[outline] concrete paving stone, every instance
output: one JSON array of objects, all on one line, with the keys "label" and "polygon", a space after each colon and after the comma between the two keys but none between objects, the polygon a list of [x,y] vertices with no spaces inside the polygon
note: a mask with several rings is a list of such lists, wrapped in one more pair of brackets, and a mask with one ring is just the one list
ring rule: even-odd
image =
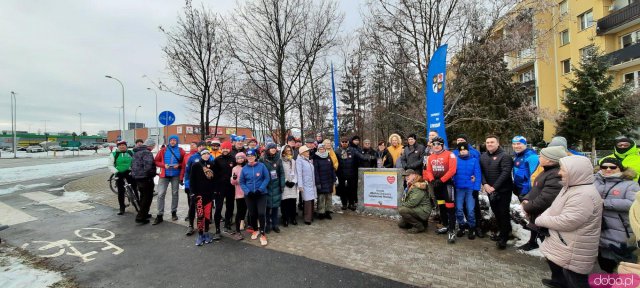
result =
[{"label": "concrete paving stone", "polygon": [[[548,276],[548,267],[542,259],[518,253],[511,247],[505,251],[500,251],[495,248],[495,243],[487,238],[472,240],[461,238],[454,244],[447,244],[445,236],[435,234],[432,228],[423,233],[412,235],[398,228],[395,221],[366,216],[349,211],[342,214],[334,213],[333,220],[315,220],[312,225],[304,225],[301,220],[297,226],[281,227],[282,233],[272,233],[268,235],[269,244],[267,248],[309,258],[331,264],[372,274],[421,287],[469,287],[475,285],[482,287],[540,287],[540,279]],[[91,201],[117,208],[117,196],[109,190],[107,180],[110,174],[106,172],[71,182],[64,187],[68,191],[83,191],[91,196]],[[180,219],[174,223],[186,226],[187,222],[183,220],[187,213],[186,194],[181,190],[179,194],[178,215]],[[166,198],[165,210],[170,210],[171,197],[169,192]],[[258,246],[260,242],[250,240],[246,233],[244,242]],[[151,213],[155,214],[157,204],[155,197]],[[221,241],[232,241],[229,237]],[[186,237],[185,241],[194,241]]]}]

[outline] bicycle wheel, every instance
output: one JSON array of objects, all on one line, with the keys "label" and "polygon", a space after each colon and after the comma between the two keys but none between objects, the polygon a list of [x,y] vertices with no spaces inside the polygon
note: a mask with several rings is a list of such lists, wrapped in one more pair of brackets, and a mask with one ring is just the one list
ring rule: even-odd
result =
[{"label": "bicycle wheel", "polygon": [[113,175],[112,173],[108,180],[111,191],[117,195],[118,194],[116,182],[116,178],[115,173]]},{"label": "bicycle wheel", "polygon": [[135,192],[131,187],[130,184],[127,184],[126,186],[125,184],[126,194],[130,204],[135,208],[136,212],[140,211],[139,210],[139,200]]}]

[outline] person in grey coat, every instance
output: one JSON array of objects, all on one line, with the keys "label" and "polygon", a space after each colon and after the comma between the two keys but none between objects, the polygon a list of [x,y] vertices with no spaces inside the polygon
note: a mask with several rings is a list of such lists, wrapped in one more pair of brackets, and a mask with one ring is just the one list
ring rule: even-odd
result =
[{"label": "person in grey coat", "polygon": [[299,150],[299,156],[295,162],[298,188],[302,195],[302,199],[304,208],[304,220],[305,224],[310,225],[313,219],[313,213],[314,201],[317,197],[314,168],[312,161],[310,158],[310,149],[303,145]]},{"label": "person in grey coat", "polygon": [[594,185],[604,201],[604,206],[598,258],[598,262],[601,269],[609,273],[613,273],[620,261],[635,262],[633,255],[627,247],[627,243],[633,233],[629,223],[629,210],[635,199],[640,187],[637,182],[632,180],[636,177],[636,172],[632,169],[625,169],[617,158],[605,158],[600,164],[600,170],[596,173]]},{"label": "person in grey coat", "polygon": [[416,134],[410,134],[407,139],[408,145],[404,147],[404,149],[400,158],[402,168],[406,170],[411,169],[415,171],[422,171],[425,160],[425,148],[423,145],[416,143],[417,138]]}]

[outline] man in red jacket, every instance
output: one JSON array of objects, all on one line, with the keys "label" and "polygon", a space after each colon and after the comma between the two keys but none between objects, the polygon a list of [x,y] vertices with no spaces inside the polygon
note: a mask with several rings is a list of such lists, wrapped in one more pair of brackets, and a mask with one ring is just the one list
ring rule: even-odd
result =
[{"label": "man in red jacket", "polygon": [[171,209],[173,221],[177,221],[178,217],[177,214],[179,183],[183,181],[184,173],[184,166],[182,162],[185,157],[185,151],[178,146],[178,135],[173,135],[169,137],[169,145],[160,150],[154,159],[156,166],[160,168],[160,171],[158,183],[158,197],[157,201],[158,209],[158,213],[152,225],[156,225],[163,222],[163,217],[166,193],[169,183],[171,183],[172,193],[172,205]]},{"label": "man in red jacket", "polygon": [[432,145],[431,149],[431,153],[427,159],[426,168],[423,172],[423,177],[434,188],[434,192],[440,212],[440,218],[444,227],[437,230],[437,234],[444,234],[448,232],[448,243],[455,243],[455,230],[456,222],[455,218],[454,189],[452,178],[456,172],[456,156],[451,152],[444,149],[444,140],[440,137],[434,137],[431,141]]}]

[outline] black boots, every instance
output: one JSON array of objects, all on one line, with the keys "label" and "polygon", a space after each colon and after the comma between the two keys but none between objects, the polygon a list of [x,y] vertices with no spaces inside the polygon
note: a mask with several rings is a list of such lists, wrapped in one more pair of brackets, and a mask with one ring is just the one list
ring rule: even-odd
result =
[{"label": "black boots", "polygon": [[163,215],[157,215],[152,224],[152,225],[156,225],[162,223],[163,221]]}]

